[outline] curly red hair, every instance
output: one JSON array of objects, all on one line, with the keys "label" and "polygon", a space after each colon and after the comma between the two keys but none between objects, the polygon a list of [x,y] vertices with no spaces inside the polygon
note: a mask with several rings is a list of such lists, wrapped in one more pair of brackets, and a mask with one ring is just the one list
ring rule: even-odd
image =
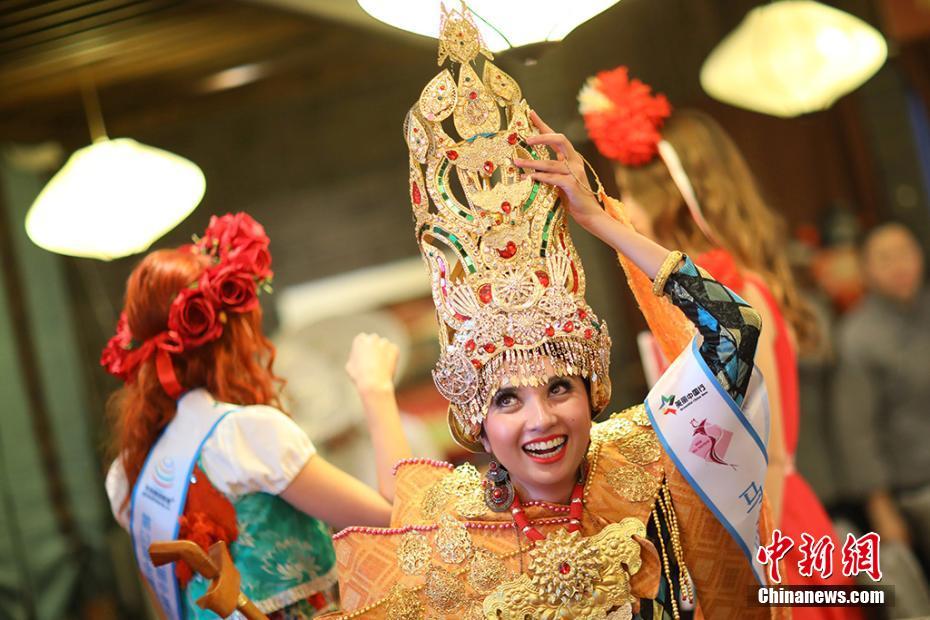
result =
[{"label": "curly red hair", "polygon": [[[274,345],[264,336],[261,325],[261,308],[242,313],[229,313],[220,339],[172,357],[177,378],[184,389],[206,388],[216,400],[244,405],[265,404],[281,408],[278,397],[283,381],[273,373]],[[108,402],[108,413],[115,427],[112,449],[114,455],[120,455],[130,489],[134,486],[148,453],[164,428],[171,422],[176,412],[176,402],[166,394],[159,380],[153,356],[142,362],[135,379],[114,392]],[[147,255],[128,277],[124,309],[129,328],[135,340],[142,342],[166,330],[171,303],[179,292],[197,280],[210,265],[209,257],[180,249],[155,251]]]}]

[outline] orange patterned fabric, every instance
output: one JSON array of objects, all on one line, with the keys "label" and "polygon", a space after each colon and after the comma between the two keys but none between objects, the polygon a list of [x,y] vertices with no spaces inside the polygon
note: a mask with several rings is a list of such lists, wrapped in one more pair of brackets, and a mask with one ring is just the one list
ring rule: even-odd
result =
[{"label": "orange patterned fabric", "polygon": [[[695,333],[695,327],[679,309],[671,303],[667,297],[656,297],[652,292],[652,281],[624,255],[618,253],[618,260],[626,275],[630,287],[644,316],[667,360],[674,360],[688,346]],[[631,228],[630,222],[620,202],[602,193],[601,198],[607,212],[610,216]]]},{"label": "orange patterned fabric", "polygon": [[[467,501],[480,496],[480,473],[466,465],[455,470],[434,464],[414,463],[399,467],[392,529],[352,528],[337,535],[335,542],[343,616],[373,619],[406,617],[400,611],[410,611],[390,596],[397,585],[403,588],[408,604],[419,610],[419,617],[446,619],[479,617],[485,595],[469,585],[468,562],[450,563],[437,551],[443,518],[465,526],[473,549],[482,548],[492,552],[505,563],[509,580],[527,571],[529,541],[514,529],[510,515],[483,510],[480,514],[464,517],[460,513],[477,507]],[[618,414],[593,428],[581,535],[589,537],[629,516],[648,524],[663,480],[667,480],[679,523],[686,564],[693,577],[700,603],[708,619],[770,618],[768,609],[749,607],[747,598],[755,581],[748,562],[729,535],[698,498],[663,453],[644,451],[640,443],[628,441],[634,435],[648,443],[655,437],[640,407]],[[404,538],[415,529],[430,543],[428,565],[446,572],[457,586],[458,606],[451,610],[437,609],[427,592],[433,573],[409,574],[402,569]],[[661,572],[661,558],[650,541],[641,541],[642,567],[633,580],[633,594],[644,599],[655,596]],[[566,506],[527,503],[526,512],[534,526],[546,535],[565,525],[546,522],[567,517]]]}]

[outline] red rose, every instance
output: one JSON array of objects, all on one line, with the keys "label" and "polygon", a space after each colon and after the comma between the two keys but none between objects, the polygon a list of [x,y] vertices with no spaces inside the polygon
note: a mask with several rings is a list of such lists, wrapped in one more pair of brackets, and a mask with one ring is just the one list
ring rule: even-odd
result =
[{"label": "red rose", "polygon": [[132,336],[128,326],[128,321],[124,311],[120,316],[118,321],[115,335],[109,340],[101,355],[100,363],[109,373],[125,381],[131,373],[126,362],[132,346]]},{"label": "red rose", "polygon": [[185,288],[175,298],[170,309],[168,324],[169,330],[176,332],[181,339],[184,349],[197,347],[221,337],[223,326],[219,319],[219,314],[211,302],[199,288]]},{"label": "red rose", "polygon": [[236,214],[227,214],[220,217],[213,216],[201,242],[201,246],[209,253],[218,252],[221,260],[238,250],[256,244],[267,248],[270,241],[262,226],[246,213],[238,213]]},{"label": "red rose", "polygon": [[258,307],[257,286],[251,273],[243,269],[237,263],[224,263],[219,266],[206,272],[200,280],[200,289],[215,308],[224,308],[232,312],[242,313],[250,311]]},{"label": "red rose", "polygon": [[273,276],[273,272],[271,269],[271,255],[267,246],[259,243],[251,243],[253,244],[238,248],[232,251],[227,258],[230,263],[238,266],[252,275],[260,281],[265,280],[270,280]]}]

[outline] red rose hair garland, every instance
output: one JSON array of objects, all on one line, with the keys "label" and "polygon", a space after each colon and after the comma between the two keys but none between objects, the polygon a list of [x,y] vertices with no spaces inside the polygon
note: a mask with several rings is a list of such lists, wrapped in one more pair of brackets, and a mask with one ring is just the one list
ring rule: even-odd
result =
[{"label": "red rose hair garland", "polygon": [[664,163],[698,227],[713,244],[720,245],[705,218],[692,185],[674,147],[662,137],[660,130],[673,110],[664,93],[653,94],[650,86],[637,79],[630,79],[627,67],[621,66],[609,71],[603,71],[588,79],[578,95],[579,109],[590,137],[601,154],[626,166],[635,167],[649,163],[658,155]]},{"label": "red rose hair garland", "polygon": [[221,338],[228,313],[247,313],[259,306],[258,294],[261,289],[269,290],[273,276],[269,247],[270,241],[262,226],[245,212],[212,217],[203,237],[180,249],[208,256],[212,263],[197,280],[179,292],[171,303],[166,330],[140,344],[131,335],[125,311],[121,314],[116,331],[102,352],[101,365],[111,374],[128,383],[133,381],[141,364],[154,354],[158,379],[168,395],[176,399],[183,391],[174,371],[171,355],[183,353]]}]

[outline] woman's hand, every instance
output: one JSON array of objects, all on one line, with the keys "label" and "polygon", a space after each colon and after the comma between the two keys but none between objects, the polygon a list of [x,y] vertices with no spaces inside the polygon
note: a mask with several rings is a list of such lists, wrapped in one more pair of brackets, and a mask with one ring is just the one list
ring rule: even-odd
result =
[{"label": "woman's hand", "polygon": [[515,165],[531,171],[531,179],[555,186],[560,190],[565,207],[574,220],[589,232],[629,259],[651,279],[655,278],[658,271],[668,254],[668,250],[638,233],[632,228],[614,219],[603,210],[587,182],[583,159],[564,135],[556,133],[540,119],[536,112],[531,112],[531,119],[541,133],[525,139],[529,145],[545,145],[553,148],[557,154],[557,160],[537,160],[513,159]]},{"label": "woman's hand", "polygon": [[393,380],[396,369],[399,352],[398,347],[388,340],[376,334],[361,333],[356,336],[353,342],[348,362],[345,367],[346,371],[354,383],[357,389],[363,396],[374,392],[383,393],[393,391]]},{"label": "woman's hand", "polygon": [[346,370],[356,386],[365,412],[375,451],[379,492],[389,503],[393,501],[395,489],[393,470],[395,464],[412,456],[407,439],[402,428],[399,410],[395,398],[393,381],[399,353],[397,346],[380,335],[361,333],[354,339]]},{"label": "woman's hand", "polygon": [[565,136],[556,132],[542,121],[536,112],[532,110],[530,117],[541,134],[525,138],[528,145],[544,145],[550,147],[556,152],[557,160],[513,159],[514,165],[532,171],[529,177],[536,181],[558,187],[562,196],[563,204],[574,220],[591,233],[599,236],[600,229],[598,225],[606,216],[587,180],[584,160]]}]

